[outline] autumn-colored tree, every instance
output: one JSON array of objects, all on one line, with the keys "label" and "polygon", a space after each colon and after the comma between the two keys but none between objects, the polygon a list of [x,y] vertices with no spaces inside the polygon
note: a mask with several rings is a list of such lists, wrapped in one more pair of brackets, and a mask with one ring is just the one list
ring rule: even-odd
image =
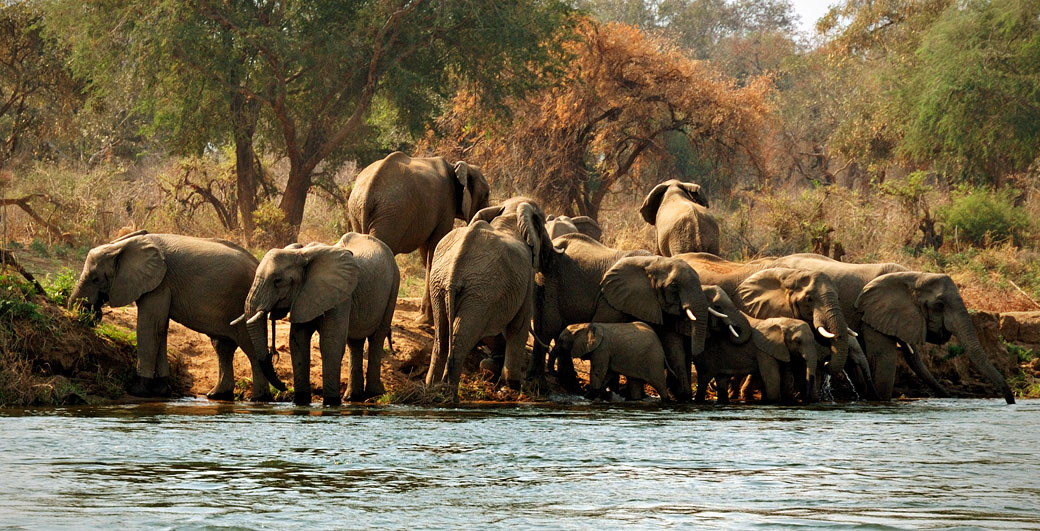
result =
[{"label": "autumn-colored tree", "polygon": [[639,180],[649,173],[640,170],[657,166],[670,156],[663,143],[668,134],[679,133],[704,160],[712,160],[721,171],[738,159],[756,156],[757,140],[767,108],[766,97],[771,85],[767,77],[755,77],[742,86],[718,73],[708,62],[691,59],[669,42],[646,35],[634,27],[617,23],[602,24],[587,20],[579,25],[578,37],[566,47],[572,58],[560,83],[529,98],[509,102],[513,118],[503,125],[494,112],[469,93],[460,95],[439,126],[446,139],[436,151],[465,151],[465,158],[481,163],[502,180],[512,180],[520,193],[530,193],[552,210],[596,217],[606,197],[622,183],[632,184],[641,194],[649,183]]}]

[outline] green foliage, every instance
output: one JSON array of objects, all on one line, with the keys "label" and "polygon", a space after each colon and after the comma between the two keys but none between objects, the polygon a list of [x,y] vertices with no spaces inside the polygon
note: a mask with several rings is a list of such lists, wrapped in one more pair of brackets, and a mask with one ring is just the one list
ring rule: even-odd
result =
[{"label": "green foliage", "polygon": [[1023,209],[1014,205],[1015,192],[1011,189],[993,190],[986,188],[973,188],[955,197],[950,205],[940,209],[939,216],[945,223],[948,230],[955,230],[957,239],[979,246],[987,245],[992,242],[1008,240],[1021,243],[1030,233],[1031,225],[1028,213]]},{"label": "green foliage", "polygon": [[1018,363],[1027,363],[1038,357],[1037,353],[1033,349],[1021,346],[1017,344],[1001,340],[1002,342],[1007,349],[1009,353],[1016,357]]},{"label": "green foliage", "polygon": [[38,323],[44,323],[47,319],[40,311],[40,306],[32,299],[37,295],[35,286],[15,273],[2,273],[0,277],[0,322],[8,324],[17,319],[28,319]]},{"label": "green foliage", "polygon": [[921,161],[935,160],[977,181],[997,179],[1008,173],[1024,171],[1035,160],[1040,147],[1040,3],[1033,0],[970,0],[951,4],[927,31],[917,52],[919,67],[915,69],[903,95],[909,107],[910,117],[902,147],[904,152]]},{"label": "green foliage", "polygon": [[105,337],[115,342],[133,346],[136,347],[137,343],[137,337],[135,332],[110,323],[102,322],[95,327],[95,332],[100,336]]},{"label": "green foliage", "polygon": [[47,297],[55,304],[61,306],[65,306],[78,280],[78,276],[76,272],[68,268],[64,268],[56,274],[47,274],[41,283],[46,291]]}]

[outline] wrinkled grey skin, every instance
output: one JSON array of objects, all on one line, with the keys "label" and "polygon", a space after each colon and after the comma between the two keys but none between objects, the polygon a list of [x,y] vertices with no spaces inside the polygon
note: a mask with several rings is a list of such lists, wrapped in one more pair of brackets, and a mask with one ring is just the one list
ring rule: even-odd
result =
[{"label": "wrinkled grey skin", "polygon": [[641,393],[644,382],[650,384],[664,401],[668,400],[667,380],[670,373],[673,378],[678,376],[667,364],[666,357],[656,332],[644,322],[625,323],[589,323],[570,325],[556,338],[553,351],[555,356],[579,358],[590,361],[590,377],[588,398],[596,398],[603,395],[611,375],[619,374],[625,376],[631,389],[636,389]]},{"label": "wrinkled grey skin", "polygon": [[678,401],[688,401],[692,394],[692,359],[704,350],[708,324],[708,303],[696,272],[681,260],[658,256],[633,256],[620,259],[605,273],[600,283],[600,292],[605,304],[598,304],[591,322],[617,322],[642,321],[652,326],[657,331],[670,365],[680,376],[670,388]]},{"label": "wrinkled grey skin", "polygon": [[[533,331],[536,338],[528,374],[531,379],[543,376],[548,343],[559,336],[567,325],[590,322],[596,313],[597,305],[605,302],[600,296],[599,285],[605,273],[620,259],[629,256],[650,256],[650,252],[642,250],[621,251],[608,247],[586,235],[580,234],[568,234],[552,240],[554,247],[564,252],[551,254],[548,261],[536,277],[536,300]],[[549,368],[552,369],[554,359],[559,361],[559,377],[564,386],[572,386],[576,381],[570,357],[550,358]]]},{"label": "wrinkled grey skin", "polygon": [[480,169],[461,161],[450,164],[441,157],[414,158],[400,152],[394,152],[383,159],[372,163],[359,174],[348,198],[347,216],[352,232],[370,234],[385,242],[395,255],[419,250],[426,270],[426,285],[421,306],[421,320],[428,323],[432,320],[429,296],[429,277],[432,255],[439,241],[453,228],[455,218],[467,222],[479,211],[488,206],[489,186]]},{"label": "wrinkled grey skin", "polygon": [[[380,372],[384,341],[389,335],[394,311],[396,307],[400,276],[393,254],[385,244],[372,236],[348,232],[333,246],[351,251],[358,270],[357,286],[350,294],[350,304],[347,343],[350,353],[348,386],[344,398],[351,401],[358,401],[383,394],[385,389],[381,381]],[[255,334],[254,342],[261,344],[267,341],[265,326],[250,327]],[[298,371],[294,361],[294,379],[297,374],[309,376],[309,368],[302,372]],[[366,340],[367,348],[368,367],[366,373],[363,366]],[[309,399],[310,394],[301,392],[299,397]],[[308,273],[317,273],[319,269],[307,269]]]},{"label": "wrinkled grey skin", "polygon": [[564,216],[553,216],[549,215],[547,223],[547,231],[549,235],[553,240],[564,235],[578,233],[586,235],[595,240],[600,241],[602,234],[602,230],[597,222],[589,216],[578,216],[574,217]]},{"label": "wrinkled grey skin", "polygon": [[697,364],[698,384],[695,401],[703,403],[709,382],[714,378],[716,383],[718,403],[727,403],[729,399],[729,382],[731,377],[742,377],[746,375],[759,375],[764,386],[763,398],[769,402],[777,402],[781,397],[782,387],[781,374],[796,357],[802,362],[798,365],[804,368],[805,395],[808,401],[815,400],[816,378],[818,363],[818,351],[814,335],[809,325],[803,321],[789,318],[771,318],[763,320],[747,317],[752,327],[751,341],[740,345],[721,338],[717,334],[711,337],[703,355],[694,359]]},{"label": "wrinkled grey skin", "polygon": [[[719,286],[729,295],[742,311],[756,318],[785,317],[800,319],[811,325],[818,340],[829,347],[829,353],[821,352],[829,373],[833,376],[841,375],[848,357],[848,335],[843,332],[848,328],[835,285],[828,276],[817,272],[788,268],[774,268],[772,260],[761,260],[746,264],[730,262],[708,253],[686,253],[677,256],[699,272],[702,282]],[[832,334],[834,338],[827,338],[818,330],[822,328]]]},{"label": "wrinkled grey skin", "polygon": [[[129,392],[141,396],[169,395],[169,366],[166,354],[168,321],[172,319],[190,329],[210,337],[218,356],[218,383],[206,394],[213,399],[231,400],[234,396],[233,354],[240,346],[252,365],[253,401],[268,401],[271,397],[268,381],[259,363],[267,347],[255,350],[244,323],[228,324],[240,314],[258,262],[249,252],[229,241],[168,234],[150,234],[140,231],[93,249],[89,252],[79,280],[70,298],[70,302],[79,302],[99,315],[103,304],[120,307],[136,301],[138,308],[137,336],[138,348],[137,377]],[[270,381],[280,389],[285,387],[276,378]]]},{"label": "wrinkled grey skin", "polygon": [[672,179],[656,185],[646,197],[639,211],[646,222],[656,227],[658,254],[664,256],[673,256],[681,253],[696,252],[719,253],[719,230],[717,222],[707,210],[709,206],[706,196],[699,185]]},{"label": "wrinkled grey skin", "polygon": [[[264,256],[256,270],[256,276],[244,306],[244,315],[254,345],[263,345],[266,341],[265,318],[280,318],[288,314],[290,322],[289,338],[294,380],[294,402],[298,405],[310,404],[311,392],[310,378],[311,338],[315,332],[319,333],[319,345],[322,362],[322,392],[324,406],[340,405],[340,376],[351,316],[352,296],[359,280],[359,266],[351,251],[338,246],[319,244],[302,245],[293,244],[281,249],[272,249]],[[273,372],[269,358],[264,366]]]},{"label": "wrinkled grey skin", "polygon": [[[775,264],[823,272],[833,279],[839,292],[842,306],[852,329],[860,333],[859,339],[872,366],[874,381],[881,399],[891,399],[897,364],[897,352],[901,352],[908,365],[938,396],[948,396],[948,392],[932,377],[919,353],[924,342],[943,344],[953,335],[957,336],[974,366],[998,389],[1009,405],[1015,402],[1014,393],[983,350],[970,316],[955,284],[947,275],[912,272],[897,264],[847,264],[814,254],[799,254],[777,259]],[[866,294],[869,285],[872,293]]]},{"label": "wrinkled grey skin", "polygon": [[429,371],[426,380],[427,386],[445,382],[454,400],[458,401],[458,387],[466,356],[485,338],[503,336],[506,344],[504,364],[501,371],[501,380],[512,386],[519,386],[534,303],[534,275],[548,260],[548,256],[556,253],[545,229],[545,215],[535,202],[525,198],[500,207],[489,207],[477,213],[469,226],[453,230],[438,244],[434,254],[430,277],[431,299],[434,314],[435,338]]}]

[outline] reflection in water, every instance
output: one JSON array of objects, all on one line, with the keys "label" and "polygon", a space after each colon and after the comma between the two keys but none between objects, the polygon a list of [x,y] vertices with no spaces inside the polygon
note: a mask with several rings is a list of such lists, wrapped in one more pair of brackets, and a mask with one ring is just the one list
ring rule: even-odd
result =
[{"label": "reflection in water", "polygon": [[929,400],[878,406],[843,405],[808,408],[612,406],[555,408],[528,406],[440,409],[401,407],[320,409],[188,401],[129,406],[0,412],[0,472],[0,522],[30,527],[131,525],[137,527],[257,526],[390,527],[526,526],[579,527],[625,523],[648,527],[667,525],[756,526],[848,526],[1036,528],[1040,469],[1032,453],[1040,434],[1040,403],[1029,401],[1010,407],[997,400]]}]

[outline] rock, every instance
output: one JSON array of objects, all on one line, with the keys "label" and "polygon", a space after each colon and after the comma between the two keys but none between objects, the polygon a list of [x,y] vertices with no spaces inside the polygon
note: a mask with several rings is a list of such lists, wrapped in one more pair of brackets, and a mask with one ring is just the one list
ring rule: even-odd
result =
[{"label": "rock", "polygon": [[1040,312],[1007,312],[1000,314],[999,318],[1000,332],[1005,340],[1023,344],[1029,346],[1036,347],[1040,347]]}]

